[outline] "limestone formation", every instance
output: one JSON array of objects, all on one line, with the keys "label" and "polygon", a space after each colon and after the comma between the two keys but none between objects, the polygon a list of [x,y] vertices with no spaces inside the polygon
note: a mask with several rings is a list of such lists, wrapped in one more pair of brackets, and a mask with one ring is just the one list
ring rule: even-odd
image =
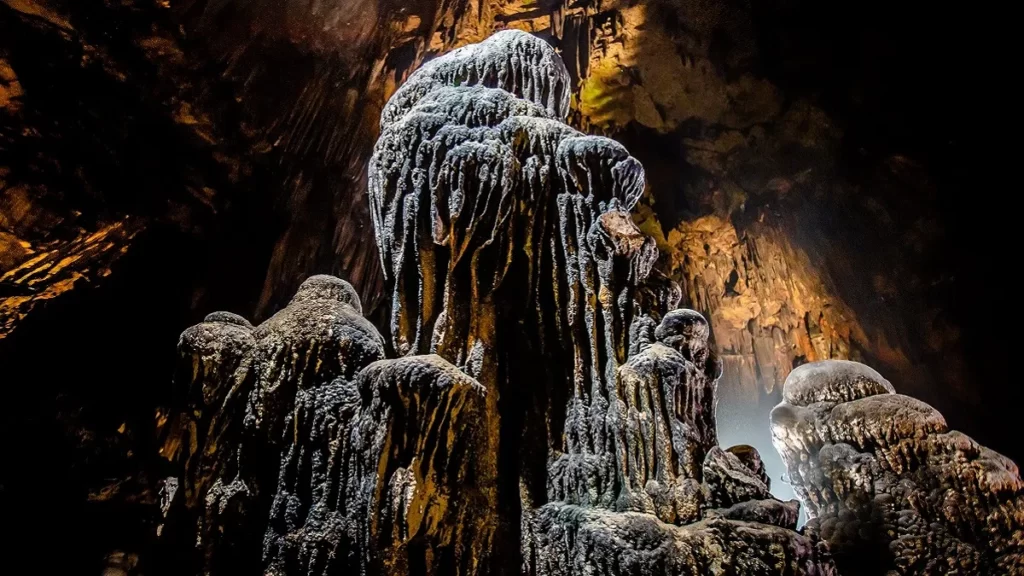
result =
[{"label": "limestone formation", "polygon": [[542,39],[510,30],[429,63],[409,79],[383,111],[381,135],[369,168],[370,204],[383,266],[393,291],[389,333],[398,358],[386,360],[384,339],[361,314],[359,298],[348,283],[326,275],[308,278],[288,306],[255,328],[223,312],[182,335],[182,385],[190,402],[181,415],[189,447],[179,483],[188,486],[169,506],[177,541],[197,541],[199,552],[191,569],[211,574],[253,572],[278,575],[379,574],[703,574],[716,571],[747,574],[833,574],[831,561],[816,539],[795,532],[796,506],[772,499],[761,460],[751,448],[719,449],[715,429],[715,387],[722,368],[711,347],[708,321],[691,310],[671,310],[681,291],[663,278],[647,280],[657,254],[652,240],[638,231],[629,213],[644,189],[644,169],[622,146],[608,139],[581,134],[566,125],[568,74],[556,53]]},{"label": "limestone formation", "polygon": [[943,416],[923,402],[895,393],[891,384],[871,368],[853,362],[827,361],[802,366],[793,371],[784,385],[784,401],[771,413],[773,440],[787,466],[787,474],[801,500],[807,505],[809,533],[817,533],[827,542],[843,575],[896,574],[1024,574],[1024,487],[1016,465],[1003,456],[980,445],[958,431],[949,430]]},{"label": "limestone formation", "polygon": [[170,432],[162,452],[165,457],[179,462],[184,468],[183,483],[179,486],[185,490],[184,497],[189,508],[194,508],[200,495],[205,492],[205,483],[210,477],[209,470],[203,470],[204,452],[200,450],[206,446],[211,429],[216,436],[218,428],[213,422],[230,391],[233,374],[253,345],[253,327],[247,320],[235,314],[224,312],[216,312],[208,315],[201,324],[191,327],[181,335],[178,346],[180,371],[176,378],[182,398],[178,401],[181,420],[169,427]]},{"label": "limestone formation", "polygon": [[[865,356],[898,376],[902,387],[950,405],[985,396],[958,350],[985,330],[949,321],[934,297],[953,278],[1000,278],[945,256],[949,245],[974,247],[972,230],[948,239],[931,184],[953,136],[935,144],[890,101],[923,102],[881,77],[907,63],[875,27],[850,36],[793,4],[710,3],[693,0],[337,2],[179,2],[0,0],[0,350],[10,391],[4,431],[12,472],[0,474],[0,504],[18,503],[11,548],[67,573],[106,556],[107,573],[323,574],[350,573],[828,573],[831,568],[816,535],[853,530],[847,511],[827,528],[796,535],[797,505],[768,497],[769,480],[757,451],[717,446],[715,400],[775,403],[791,367],[815,359]],[[182,334],[173,404],[167,387],[148,385],[171,350],[150,345],[213,305],[252,308],[260,326],[220,312]],[[899,545],[924,551],[925,572],[940,572],[935,559],[975,558],[942,531],[904,514],[920,538]],[[1009,534],[1020,521],[956,516],[969,499],[953,494],[941,501],[961,531],[982,534],[975,521],[1004,523]],[[930,411],[908,400],[871,409],[898,423],[933,420]],[[824,446],[829,474],[860,481],[843,467],[866,460],[861,452]],[[970,571],[999,573],[992,563],[1009,546],[998,536],[980,548]],[[848,73],[846,46],[861,46],[868,78]],[[846,439],[862,416],[841,411],[835,435]],[[355,288],[329,277],[310,278],[293,303],[283,306],[313,270],[343,275]],[[885,30],[926,29],[960,52],[937,26],[896,26],[886,17]],[[996,416],[989,435],[1011,439],[1012,419]],[[439,58],[438,54],[509,27],[538,35],[507,32]],[[843,405],[858,401],[828,390],[805,396]],[[370,200],[388,288],[369,233]],[[674,311],[683,292],[664,275],[685,282],[686,305],[704,312]],[[959,416],[1014,410],[980,402]],[[919,69],[922,42],[902,41]],[[167,550],[154,557],[150,545],[154,526]],[[365,169],[379,125],[383,133],[370,172]],[[859,86],[851,100],[826,87]],[[61,359],[40,370],[36,352]],[[580,134],[591,129],[629,145]]]},{"label": "limestone formation", "polygon": [[494,509],[495,459],[488,441],[483,415],[485,392],[479,384],[436,355],[379,361],[365,368],[355,381],[340,380],[300,393],[289,421],[292,443],[283,450],[277,488],[264,547],[267,574],[332,574],[370,570],[376,573],[401,574],[420,572],[443,574],[479,574],[490,550],[493,527],[486,512]]},{"label": "limestone formation", "polygon": [[697,576],[712,574],[732,574],[748,576],[765,576],[778,574],[827,575],[835,574],[830,564],[819,560],[825,556],[820,543],[782,527],[714,518],[683,526],[662,523],[652,516],[638,513],[613,513],[591,508],[550,504],[539,510],[532,537],[535,543],[530,567],[525,574],[549,576],[574,574],[659,576],[663,574]]},{"label": "limestone formation", "polygon": [[360,314],[360,300],[348,283],[329,276],[313,276],[304,283],[288,307],[255,328],[233,314],[215,313],[182,335],[180,348],[189,402],[183,414],[180,491],[169,512],[171,528],[185,532],[173,541],[194,541],[199,549],[192,570],[205,573],[332,574],[349,570],[399,574],[421,571],[440,574],[483,573],[495,522],[487,520],[487,510],[494,510],[496,463],[484,415],[486,391],[476,382],[436,355],[383,361],[383,339]]}]

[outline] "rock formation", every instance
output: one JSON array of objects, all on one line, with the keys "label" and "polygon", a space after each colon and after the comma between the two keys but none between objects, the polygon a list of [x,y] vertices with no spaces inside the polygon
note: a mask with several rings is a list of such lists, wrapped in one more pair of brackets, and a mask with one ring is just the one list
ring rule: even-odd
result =
[{"label": "rock formation", "polygon": [[[0,426],[4,452],[13,463],[0,471],[0,509],[22,528],[7,543],[27,556],[48,555],[52,539],[65,543],[50,567],[67,573],[108,556],[113,570],[137,561],[153,570],[152,537],[163,497],[179,493],[160,483],[169,466],[155,448],[178,461],[190,444],[162,434],[196,422],[198,443],[216,411],[168,417],[174,342],[183,328],[216,309],[235,309],[257,324],[285,305],[305,278],[318,271],[340,275],[358,289],[366,316],[383,328],[389,310],[366,197],[366,165],[378,135],[379,109],[421,62],[509,27],[529,31],[557,47],[570,77],[570,125],[619,140],[645,167],[648,187],[638,207],[641,231],[655,237],[662,255],[638,296],[650,302],[675,303],[679,292],[654,280],[664,274],[685,285],[683,304],[707,317],[724,370],[718,390],[724,442],[758,442],[729,426],[760,401],[751,422],[763,423],[789,370],[801,362],[840,356],[869,361],[984,442],[1017,459],[1013,403],[1002,401],[1013,340],[1002,337],[1002,314],[961,314],[977,301],[1005,291],[1007,281],[981,252],[1008,263],[1015,211],[962,200],[992,170],[1013,162],[969,162],[964,153],[991,138],[966,134],[963,127],[1000,126],[976,120],[977,110],[990,110],[1000,75],[976,73],[995,53],[979,42],[955,42],[965,11],[942,7],[929,13],[941,22],[919,27],[919,10],[894,5],[883,19],[864,4],[726,3],[701,0],[351,0],[319,2],[300,0],[0,0],[0,366],[9,392]],[[640,322],[629,331],[630,356],[652,338]],[[531,411],[542,411],[553,388],[523,400]],[[544,474],[534,473],[531,493],[546,493]],[[757,443],[777,482],[773,450]]]},{"label": "rock formation", "polygon": [[218,313],[182,334],[178,440],[167,440],[182,466],[167,513],[168,546],[195,540],[199,550],[186,570],[217,574],[260,570],[268,574],[633,574],[833,574],[831,561],[816,539],[796,533],[796,505],[774,500],[757,452],[748,447],[718,448],[715,427],[715,386],[721,371],[704,317],[690,310],[672,310],[680,290],[661,279],[646,283],[656,256],[653,240],[639,232],[629,214],[644,188],[643,168],[619,143],[575,131],[566,125],[568,71],[548,43],[522,32],[506,31],[424,65],[395,95],[382,113],[381,136],[370,164],[370,203],[383,265],[393,290],[389,332],[396,359],[385,359],[385,339],[362,317],[359,297],[347,282],[328,276],[309,277],[288,306],[255,328],[234,315]]},{"label": "rock formation", "polygon": [[787,467],[787,474],[801,500],[808,506],[808,532],[820,534],[827,543],[843,575],[904,574],[1024,574],[1024,487],[1017,466],[1007,458],[980,445],[962,433],[949,429],[942,415],[924,402],[895,393],[891,383],[869,367],[849,361],[825,361],[801,366],[792,372],[784,385],[784,401],[771,413],[773,440]]}]

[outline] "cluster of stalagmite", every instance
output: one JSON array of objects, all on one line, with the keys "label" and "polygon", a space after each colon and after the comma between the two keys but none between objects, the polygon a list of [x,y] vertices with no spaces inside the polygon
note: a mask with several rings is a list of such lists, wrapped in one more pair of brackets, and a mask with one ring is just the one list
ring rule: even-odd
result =
[{"label": "cluster of stalagmite", "polygon": [[397,359],[385,359],[385,340],[361,314],[355,291],[343,280],[319,275],[307,280],[288,306],[254,329],[236,317],[218,314],[183,334],[181,348],[189,406],[182,416],[181,492],[168,513],[169,531],[199,543],[194,569],[214,574],[252,572],[283,575],[382,574],[832,574],[832,564],[818,542],[795,531],[797,504],[774,500],[757,452],[748,447],[718,448],[715,430],[715,387],[721,368],[709,345],[709,325],[698,312],[674,309],[680,290],[662,279],[647,281],[656,253],[653,242],[635,227],[629,212],[644,189],[643,168],[622,146],[608,139],[584,135],[565,125],[569,79],[561,60],[546,43],[525,33],[509,31],[431,62],[410,78],[383,111],[380,137],[369,169],[371,209],[381,256],[393,292],[389,331]]},{"label": "cluster of stalagmite", "polygon": [[196,541],[197,553],[190,568],[207,573],[334,574],[351,570],[373,573],[480,573],[477,558],[486,558],[493,530],[485,515],[494,508],[495,462],[484,413],[486,392],[480,384],[435,354],[384,360],[384,339],[361,315],[358,297],[347,282],[328,276],[314,276],[305,281],[289,306],[255,328],[236,316],[218,312],[183,334],[179,346],[185,382],[189,383],[188,410],[182,414],[179,495],[169,511],[169,530],[178,530],[177,538]]},{"label": "cluster of stalagmite", "polygon": [[807,529],[825,539],[843,575],[906,574],[1024,574],[1024,487],[1017,466],[1005,457],[982,446],[960,432],[949,430],[943,416],[926,403],[895,393],[891,384],[871,368],[848,361],[823,361],[795,369],[784,384],[784,401],[771,413],[773,439],[786,464],[788,476],[810,517]]}]

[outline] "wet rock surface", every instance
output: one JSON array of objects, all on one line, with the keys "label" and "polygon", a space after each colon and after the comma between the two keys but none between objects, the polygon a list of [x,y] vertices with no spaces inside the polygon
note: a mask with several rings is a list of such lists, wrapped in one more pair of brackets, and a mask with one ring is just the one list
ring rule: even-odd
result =
[{"label": "wet rock surface", "polygon": [[787,466],[787,475],[809,514],[808,533],[819,534],[828,544],[841,574],[1024,574],[1024,487],[1017,466],[1004,456],[982,446],[960,432],[949,429],[944,418],[931,406],[912,398],[894,393],[892,385],[871,368],[854,362],[828,361],[801,366],[788,377],[783,393],[786,400],[772,411],[773,440]]}]

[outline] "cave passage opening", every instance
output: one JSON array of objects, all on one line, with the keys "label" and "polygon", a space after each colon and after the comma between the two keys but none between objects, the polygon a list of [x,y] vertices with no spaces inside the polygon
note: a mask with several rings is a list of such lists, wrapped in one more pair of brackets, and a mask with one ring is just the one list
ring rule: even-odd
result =
[{"label": "cave passage opening", "polygon": [[[781,388],[777,388],[771,392],[764,392],[763,387],[759,387],[762,391],[759,398],[753,399],[749,397],[727,393],[719,395],[716,411],[717,431],[720,445],[725,448],[738,445],[748,445],[754,447],[759,454],[771,481],[770,490],[773,496],[783,501],[797,499],[795,492],[785,476],[785,467],[780,456],[773,446],[769,418],[771,410],[782,400]],[[719,390],[728,391],[732,390],[724,375],[719,383]],[[801,504],[798,527],[802,527],[806,520],[805,512]]]}]

